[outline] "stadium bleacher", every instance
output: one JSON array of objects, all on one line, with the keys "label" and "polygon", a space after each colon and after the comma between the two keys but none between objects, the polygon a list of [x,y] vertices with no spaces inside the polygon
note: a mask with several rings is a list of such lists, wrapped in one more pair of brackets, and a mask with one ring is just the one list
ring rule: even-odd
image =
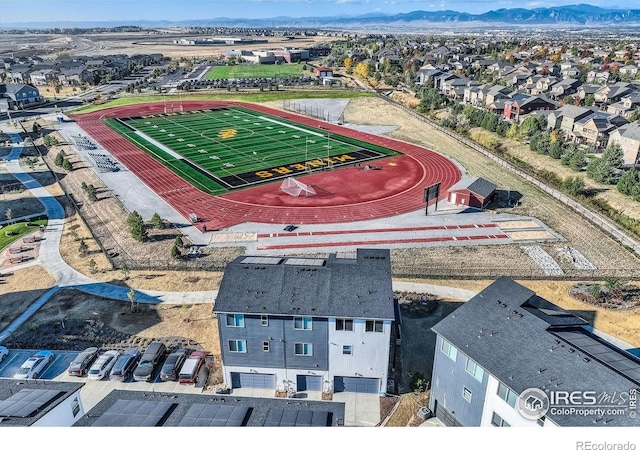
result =
[{"label": "stadium bleacher", "polygon": [[96,150],[97,148],[96,144],[89,139],[85,136],[79,134],[71,137],[73,138],[75,144],[79,149],[84,150]]},{"label": "stadium bleacher", "polygon": [[103,154],[90,152],[86,152],[94,161],[99,170],[103,172],[112,171],[112,172],[121,170],[117,162],[113,160],[110,156]]}]

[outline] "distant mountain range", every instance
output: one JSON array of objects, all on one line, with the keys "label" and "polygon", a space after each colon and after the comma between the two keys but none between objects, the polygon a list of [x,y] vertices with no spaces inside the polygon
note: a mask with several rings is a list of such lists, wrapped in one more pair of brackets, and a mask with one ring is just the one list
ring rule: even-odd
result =
[{"label": "distant mountain range", "polygon": [[335,28],[352,29],[376,26],[390,27],[415,26],[422,23],[441,24],[468,24],[549,25],[586,25],[601,26],[615,24],[633,24],[640,23],[640,9],[606,9],[584,4],[546,8],[524,9],[500,9],[480,14],[472,14],[454,11],[419,11],[390,15],[372,13],[356,16],[308,17],[299,18],[281,17],[259,19],[221,18],[173,21],[149,21],[139,20],[92,22],[36,22],[4,23],[0,24],[0,29],[51,28],[76,28],[115,27],[125,25],[145,27],[237,27],[260,28],[286,27],[309,28]]}]

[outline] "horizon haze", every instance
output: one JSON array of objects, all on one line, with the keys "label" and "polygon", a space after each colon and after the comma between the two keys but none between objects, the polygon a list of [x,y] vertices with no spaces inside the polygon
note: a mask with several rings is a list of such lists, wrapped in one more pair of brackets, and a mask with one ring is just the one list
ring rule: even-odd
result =
[{"label": "horizon haze", "polygon": [[[389,15],[419,11],[454,11],[459,13],[480,14],[501,9],[524,9],[547,8],[581,4],[574,0],[525,1],[520,3],[509,0],[442,0],[430,2],[411,0],[390,1],[386,0],[244,0],[222,1],[203,0],[167,1],[139,0],[132,1],[120,0],[71,0],[67,1],[49,0],[32,1],[14,0],[4,0],[0,5],[0,28],[6,28],[13,24],[30,24],[41,23],[46,24],[82,22],[120,22],[124,24],[142,21],[192,21],[223,18],[240,19],[265,19],[281,17],[299,18],[374,15]],[[588,5],[608,9],[640,9],[636,1],[620,0],[612,4],[606,0],[591,0]]]}]

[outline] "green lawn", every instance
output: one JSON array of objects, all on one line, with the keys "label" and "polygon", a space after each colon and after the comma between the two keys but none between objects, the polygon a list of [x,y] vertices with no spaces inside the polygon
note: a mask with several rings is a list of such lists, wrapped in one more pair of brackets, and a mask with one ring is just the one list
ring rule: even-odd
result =
[{"label": "green lawn", "polygon": [[207,79],[220,79],[243,78],[267,78],[293,76],[302,76],[304,64],[296,63],[290,64],[268,65],[259,64],[222,66],[216,66],[212,68],[206,76]]},{"label": "green lawn", "polygon": [[316,169],[376,159],[398,153],[389,149],[343,136],[332,134],[327,135],[325,131],[240,107],[223,108],[163,114],[108,120],[107,124],[158,161],[187,181],[205,192],[217,195],[232,189],[275,180]]},{"label": "green lawn", "polygon": [[[2,250],[25,235],[34,231],[38,230],[39,226],[47,224],[47,219],[40,219],[27,222],[21,222],[3,226],[0,230],[0,251]],[[7,232],[12,233],[16,233],[9,236],[7,236]],[[36,225],[30,226],[27,223]]]}]

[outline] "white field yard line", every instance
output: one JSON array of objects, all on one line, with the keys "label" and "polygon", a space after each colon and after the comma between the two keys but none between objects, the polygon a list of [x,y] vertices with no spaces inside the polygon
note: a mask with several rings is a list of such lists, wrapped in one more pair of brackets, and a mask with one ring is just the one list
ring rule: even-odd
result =
[{"label": "white field yard line", "polygon": [[260,116],[258,116],[259,119],[271,122],[275,124],[293,129],[302,132],[310,134],[316,136],[321,137],[325,137],[325,135],[320,133],[315,132],[301,128],[288,124],[272,119],[268,117]]},{"label": "white field yard line", "polygon": [[148,142],[156,146],[175,158],[180,160],[185,158],[161,143],[142,132],[138,130],[134,132]]}]

